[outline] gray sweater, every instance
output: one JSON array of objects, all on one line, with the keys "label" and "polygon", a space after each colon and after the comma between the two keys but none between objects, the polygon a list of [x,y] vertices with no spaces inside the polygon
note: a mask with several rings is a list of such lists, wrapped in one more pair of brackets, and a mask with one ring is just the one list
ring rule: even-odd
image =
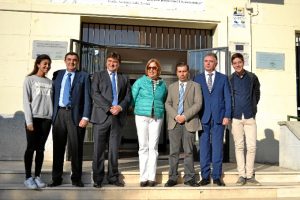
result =
[{"label": "gray sweater", "polygon": [[29,125],[33,123],[32,119],[35,118],[40,118],[51,119],[52,117],[53,110],[52,95],[52,82],[51,80],[47,78],[41,77],[35,75],[31,75],[26,77],[24,82],[23,89],[23,103],[24,111],[25,115],[26,125]]}]

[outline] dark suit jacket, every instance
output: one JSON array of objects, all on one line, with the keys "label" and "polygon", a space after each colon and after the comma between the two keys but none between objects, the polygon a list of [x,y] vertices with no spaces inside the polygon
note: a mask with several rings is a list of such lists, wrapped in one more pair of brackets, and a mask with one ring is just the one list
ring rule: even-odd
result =
[{"label": "dark suit jacket", "polygon": [[229,118],[231,118],[231,93],[229,81],[227,76],[218,72],[216,72],[214,81],[211,94],[210,92],[209,92],[205,76],[205,72],[198,75],[194,78],[194,81],[199,83],[201,85],[204,102],[203,106],[200,112],[200,116],[202,124],[203,123],[208,123],[212,117],[213,120],[218,123],[222,123],[222,121],[224,117]]},{"label": "dark suit jacket", "polygon": [[[111,80],[107,70],[102,71],[94,73],[92,84],[92,92],[93,106],[91,120],[92,123],[100,124],[104,123],[111,114],[110,109],[112,105],[113,98]],[[122,107],[122,110],[117,117],[118,121],[122,127],[124,125],[125,119],[127,112],[126,112],[131,100],[131,90],[130,83],[127,77],[121,73],[117,73],[118,95],[118,105]]]},{"label": "dark suit jacket", "polygon": [[[72,83],[71,90],[71,97],[72,117],[73,121],[76,126],[78,126],[80,121],[83,117],[90,119],[91,113],[91,106],[92,108],[90,90],[91,92],[90,86],[91,86],[89,74],[85,72],[81,71],[75,71],[75,75]],[[59,106],[59,99],[61,87],[61,83],[66,70],[59,70],[53,73],[53,100],[54,104],[53,117],[53,124],[54,122],[58,112]]]}]

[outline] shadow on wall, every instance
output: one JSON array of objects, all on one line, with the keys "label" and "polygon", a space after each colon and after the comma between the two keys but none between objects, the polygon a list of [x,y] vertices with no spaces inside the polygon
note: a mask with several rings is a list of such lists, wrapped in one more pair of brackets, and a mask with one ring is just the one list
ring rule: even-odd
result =
[{"label": "shadow on wall", "polygon": [[256,158],[256,162],[268,163],[273,164],[278,164],[279,162],[279,141],[274,138],[274,133],[272,129],[266,129],[264,130],[265,136],[265,138],[261,140],[257,140],[257,147]]},{"label": "shadow on wall", "polygon": [[25,125],[25,121],[24,114],[22,111],[18,111],[12,116],[8,116],[0,115],[0,138],[1,136],[0,145],[0,160],[23,160],[23,158],[26,146],[26,135],[24,127]]}]

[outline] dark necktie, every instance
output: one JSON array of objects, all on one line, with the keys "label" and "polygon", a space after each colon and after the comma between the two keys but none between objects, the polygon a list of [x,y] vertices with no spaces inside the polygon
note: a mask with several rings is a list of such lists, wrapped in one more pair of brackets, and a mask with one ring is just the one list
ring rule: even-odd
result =
[{"label": "dark necktie", "polygon": [[116,86],[115,73],[112,73],[112,88],[113,100],[112,104],[113,106],[118,105],[118,101],[117,92]]},{"label": "dark necktie", "polygon": [[208,75],[208,77],[209,75],[207,84],[208,86],[209,92],[211,93],[213,85],[212,83],[212,79],[213,73],[209,73]]},{"label": "dark necktie", "polygon": [[69,106],[70,104],[70,100],[71,84],[71,75],[73,74],[69,73],[68,72],[64,88],[63,99],[63,103],[65,106]]},{"label": "dark necktie", "polygon": [[183,104],[184,90],[184,83],[180,83],[179,96],[178,112],[178,113],[180,116],[183,112]]}]

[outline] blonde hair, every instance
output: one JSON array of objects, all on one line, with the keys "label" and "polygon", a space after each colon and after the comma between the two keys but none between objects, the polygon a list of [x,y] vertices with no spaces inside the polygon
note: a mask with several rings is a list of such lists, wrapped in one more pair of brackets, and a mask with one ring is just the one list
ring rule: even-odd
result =
[{"label": "blonde hair", "polygon": [[155,58],[151,58],[147,63],[145,69],[145,74],[148,75],[148,69],[147,69],[149,65],[153,62],[156,64],[157,68],[157,73],[159,77],[161,73],[161,66],[160,62],[156,59]]}]

